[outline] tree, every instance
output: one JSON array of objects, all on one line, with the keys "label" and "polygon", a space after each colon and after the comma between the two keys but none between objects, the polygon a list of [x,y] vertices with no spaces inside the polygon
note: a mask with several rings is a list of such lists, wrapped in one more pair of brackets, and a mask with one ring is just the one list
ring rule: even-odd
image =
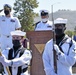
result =
[{"label": "tree", "polygon": [[14,4],[14,8],[12,8],[16,11],[15,12],[14,14],[18,17],[20,21],[22,26],[22,30],[26,31],[30,31],[33,30],[34,16],[35,18],[37,14],[36,13],[35,14],[33,10],[38,7],[38,3],[37,0],[15,0],[16,2]]},{"label": "tree", "polygon": [[65,32],[68,36],[72,37],[73,34],[74,36],[74,32],[72,31],[67,31]]}]

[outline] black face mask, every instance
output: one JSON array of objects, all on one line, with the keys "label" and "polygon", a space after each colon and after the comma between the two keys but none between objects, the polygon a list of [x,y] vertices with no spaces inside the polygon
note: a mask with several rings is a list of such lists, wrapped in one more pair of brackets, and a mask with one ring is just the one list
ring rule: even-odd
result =
[{"label": "black face mask", "polygon": [[8,15],[10,13],[9,10],[4,10],[5,15]]},{"label": "black face mask", "polygon": [[55,31],[56,35],[60,35],[64,34],[64,30],[62,29],[55,29]]},{"label": "black face mask", "polygon": [[20,40],[13,40],[13,46],[16,47],[20,47],[21,45],[21,44]]}]

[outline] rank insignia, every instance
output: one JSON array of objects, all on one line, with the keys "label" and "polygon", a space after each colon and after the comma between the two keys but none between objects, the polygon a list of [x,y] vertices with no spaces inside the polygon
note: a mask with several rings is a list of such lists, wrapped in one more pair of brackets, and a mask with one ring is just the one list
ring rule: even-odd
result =
[{"label": "rank insignia", "polygon": [[53,26],[48,26],[46,27],[51,28]]},{"label": "rank insignia", "polygon": [[15,20],[11,19],[11,22],[15,22]]},{"label": "rank insignia", "polygon": [[6,20],[1,20],[4,21]]}]

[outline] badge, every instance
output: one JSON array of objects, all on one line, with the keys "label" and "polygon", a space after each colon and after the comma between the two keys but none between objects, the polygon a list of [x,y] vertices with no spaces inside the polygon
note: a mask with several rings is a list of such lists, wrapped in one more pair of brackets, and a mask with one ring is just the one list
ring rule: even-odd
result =
[{"label": "badge", "polygon": [[4,21],[6,20],[1,20]]},{"label": "badge", "polygon": [[11,22],[15,22],[15,20],[11,19]]}]

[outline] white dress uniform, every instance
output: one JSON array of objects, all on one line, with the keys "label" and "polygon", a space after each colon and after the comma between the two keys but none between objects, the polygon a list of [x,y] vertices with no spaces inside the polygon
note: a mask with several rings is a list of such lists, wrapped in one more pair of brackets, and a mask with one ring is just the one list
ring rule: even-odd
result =
[{"label": "white dress uniform", "polygon": [[48,30],[52,30],[53,29],[52,24],[52,22],[48,20],[47,23],[43,23],[42,21],[39,23],[37,25],[35,29],[35,31],[39,31]]},{"label": "white dress uniform", "polygon": [[[69,36],[68,39],[61,45],[61,48],[62,48],[63,52],[61,52],[58,54],[58,57],[57,57],[58,59],[57,59],[57,75],[72,75],[72,67],[75,64],[75,59],[76,59],[76,42],[74,40],[72,40],[72,46],[70,47],[71,38]],[[54,63],[53,63],[53,60],[54,58],[53,58],[53,40],[52,39],[46,43],[46,45],[43,53],[43,63],[44,63],[44,69],[46,73],[46,75],[56,75],[54,71]],[[67,37],[67,36],[66,36]],[[63,53],[64,52],[64,53]]]},{"label": "white dress uniform", "polygon": [[[29,63],[30,65],[30,61],[32,57],[32,56],[30,51],[26,49],[22,55],[23,56],[19,57],[20,53],[20,50],[14,59],[12,59],[13,64],[12,65],[12,75],[17,75],[18,68],[20,65],[22,70],[27,67],[28,67]],[[9,50],[4,50],[3,49],[2,53],[8,60],[8,56]],[[21,73],[20,75],[29,75],[28,72],[28,70],[26,70],[26,71]],[[4,66],[5,72],[6,74],[4,75],[8,75],[7,71],[6,70]],[[14,50],[12,55],[14,56]]]},{"label": "white dress uniform", "polygon": [[12,45],[12,38],[10,34],[11,31],[13,31],[18,28],[21,28],[20,22],[19,22],[18,18],[11,16],[12,17],[0,16],[0,38],[1,48],[2,50],[8,47],[10,47],[11,49]]}]

